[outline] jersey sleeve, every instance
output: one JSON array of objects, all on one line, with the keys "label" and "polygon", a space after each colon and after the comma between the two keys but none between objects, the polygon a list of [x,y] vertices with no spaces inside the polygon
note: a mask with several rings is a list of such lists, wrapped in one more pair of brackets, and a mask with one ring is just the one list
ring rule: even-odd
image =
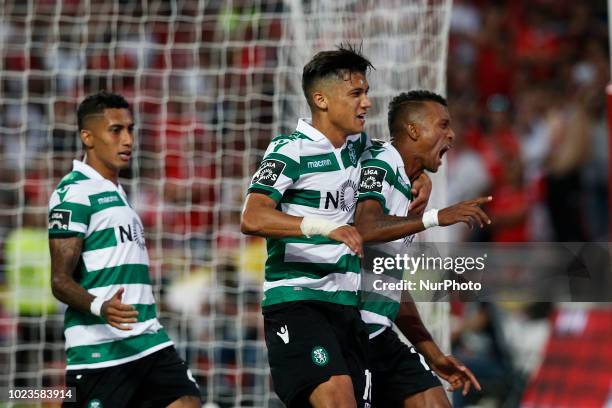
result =
[{"label": "jersey sleeve", "polygon": [[49,214],[48,233],[50,238],[72,237],[77,236],[84,237],[88,228],[92,211],[90,204],[85,204],[83,200],[78,200],[74,186],[68,186],[54,191],[49,202]]},{"label": "jersey sleeve", "polygon": [[374,199],[380,202],[385,212],[389,212],[387,204],[397,176],[395,172],[385,161],[373,158],[367,158],[362,162],[362,166],[359,187],[358,201],[363,201],[369,199]]},{"label": "jersey sleeve", "polygon": [[281,199],[285,191],[298,180],[300,171],[298,142],[294,140],[281,139],[279,140],[275,139],[269,146],[259,167],[252,179],[248,191],[250,193],[259,193],[267,195],[278,203]]}]

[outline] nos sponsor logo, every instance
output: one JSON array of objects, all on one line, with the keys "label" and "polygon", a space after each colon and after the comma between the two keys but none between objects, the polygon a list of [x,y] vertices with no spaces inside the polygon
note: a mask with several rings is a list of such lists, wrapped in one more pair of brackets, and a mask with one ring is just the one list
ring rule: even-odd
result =
[{"label": "nos sponsor logo", "polygon": [[342,211],[349,212],[353,210],[356,204],[358,192],[357,185],[354,181],[348,180],[340,187],[339,191],[327,192],[324,207],[326,210],[331,208],[336,209],[340,208]]},{"label": "nos sponsor logo", "polygon": [[140,249],[145,249],[145,242],[144,229],[142,225],[138,219],[134,218],[131,224],[126,225],[128,226],[120,225],[118,228],[120,241],[123,243],[128,242],[126,241],[134,242],[138,245]]}]

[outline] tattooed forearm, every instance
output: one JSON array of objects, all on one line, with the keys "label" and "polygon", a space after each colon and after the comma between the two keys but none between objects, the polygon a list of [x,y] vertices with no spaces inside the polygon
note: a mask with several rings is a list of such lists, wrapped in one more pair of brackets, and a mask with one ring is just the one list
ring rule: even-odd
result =
[{"label": "tattooed forearm", "polygon": [[422,218],[421,216],[417,216],[399,217],[395,216],[383,215],[382,217],[375,220],[374,223],[376,228],[381,229],[392,227],[402,226],[409,227],[411,226],[416,227],[415,224],[421,222]]},{"label": "tattooed forearm", "polygon": [[94,297],[90,294],[74,280],[73,275],[77,267],[81,254],[83,238],[77,237],[72,237],[59,239],[53,238],[49,240],[49,244],[51,256],[52,278],[52,290],[55,297],[62,302],[78,310],[85,312],[89,312],[90,304]]}]

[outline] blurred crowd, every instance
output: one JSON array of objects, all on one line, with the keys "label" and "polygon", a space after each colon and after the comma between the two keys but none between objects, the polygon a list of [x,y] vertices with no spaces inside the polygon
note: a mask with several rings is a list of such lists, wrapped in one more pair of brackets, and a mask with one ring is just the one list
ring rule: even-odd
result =
[{"label": "blurred crowd", "polygon": [[547,1],[500,1],[458,0],[453,5],[448,64],[448,93],[457,143],[449,159],[449,202],[483,194],[493,194],[494,200],[488,209],[496,222],[485,236],[471,237],[480,241],[509,242],[540,241],[606,241],[608,237],[608,147],[605,89],[610,78],[606,2]]},{"label": "blurred crowd", "polygon": [[[454,238],[482,242],[576,242],[609,240],[608,221],[608,132],[605,89],[610,79],[607,16],[606,4],[602,1],[585,2],[544,0],[526,1],[505,1],[455,0],[453,4],[448,62],[448,98],[456,139],[455,148],[449,152],[448,185],[449,203],[484,195],[492,195],[494,199],[487,209],[493,221],[491,227],[483,231],[454,230]],[[545,348],[551,332],[551,314],[557,307],[548,303],[476,304],[453,303],[451,337],[453,352],[475,371],[485,390],[483,395],[455,396],[456,406],[518,406],[529,379],[534,377],[545,356]],[[605,377],[612,379],[609,369]]]},{"label": "blurred crowd", "polygon": [[[222,406],[262,406],[261,387],[270,388],[259,311],[264,242],[242,238],[237,227],[245,188],[261,153],[278,128],[274,109],[286,86],[275,77],[283,26],[283,1],[213,3],[185,2],[178,9],[169,1],[84,2],[64,0],[58,22],[55,1],[34,1],[32,10],[14,1],[5,6],[6,18],[0,21],[0,90],[0,247],[0,295],[0,346],[0,366],[9,367],[10,374],[0,374],[0,386],[7,383],[52,385],[62,382],[63,355],[61,307],[50,296],[46,241],[47,200],[60,177],[71,171],[71,161],[82,153],[76,129],[76,106],[83,95],[107,88],[120,93],[132,100],[138,135],[138,149],[132,168],[123,175],[123,185],[143,218],[151,261],[151,276],[157,286],[162,319],[192,368],[206,399]],[[605,1],[540,0],[520,1],[454,0],[448,54],[447,94],[457,140],[448,158],[448,202],[489,194],[495,199],[487,209],[495,222],[485,233],[456,232],[455,239],[499,242],[608,240],[608,135],[605,108],[605,87],[609,80],[607,11]],[[545,342],[551,305],[457,305],[453,305],[453,351],[473,367],[495,398],[519,399],[523,383],[539,360],[513,361],[512,355],[538,356]],[[531,324],[532,349],[521,350],[515,332]],[[514,383],[499,381],[501,372],[521,373]]]}]

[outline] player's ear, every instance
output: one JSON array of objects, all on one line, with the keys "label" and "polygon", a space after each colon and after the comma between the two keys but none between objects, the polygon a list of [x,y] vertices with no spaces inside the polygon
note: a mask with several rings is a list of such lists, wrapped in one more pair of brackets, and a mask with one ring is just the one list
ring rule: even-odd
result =
[{"label": "player's ear", "polygon": [[419,132],[416,124],[411,122],[407,122],[403,124],[404,128],[405,134],[413,140],[416,141],[419,139]]},{"label": "player's ear", "polygon": [[85,129],[81,129],[80,133],[80,137],[83,144],[88,148],[92,148],[93,146],[93,136],[91,132],[91,131]]},{"label": "player's ear", "polygon": [[319,91],[315,91],[312,96],[312,99],[315,106],[320,109],[325,111],[328,107],[328,103],[327,98],[323,93]]}]

